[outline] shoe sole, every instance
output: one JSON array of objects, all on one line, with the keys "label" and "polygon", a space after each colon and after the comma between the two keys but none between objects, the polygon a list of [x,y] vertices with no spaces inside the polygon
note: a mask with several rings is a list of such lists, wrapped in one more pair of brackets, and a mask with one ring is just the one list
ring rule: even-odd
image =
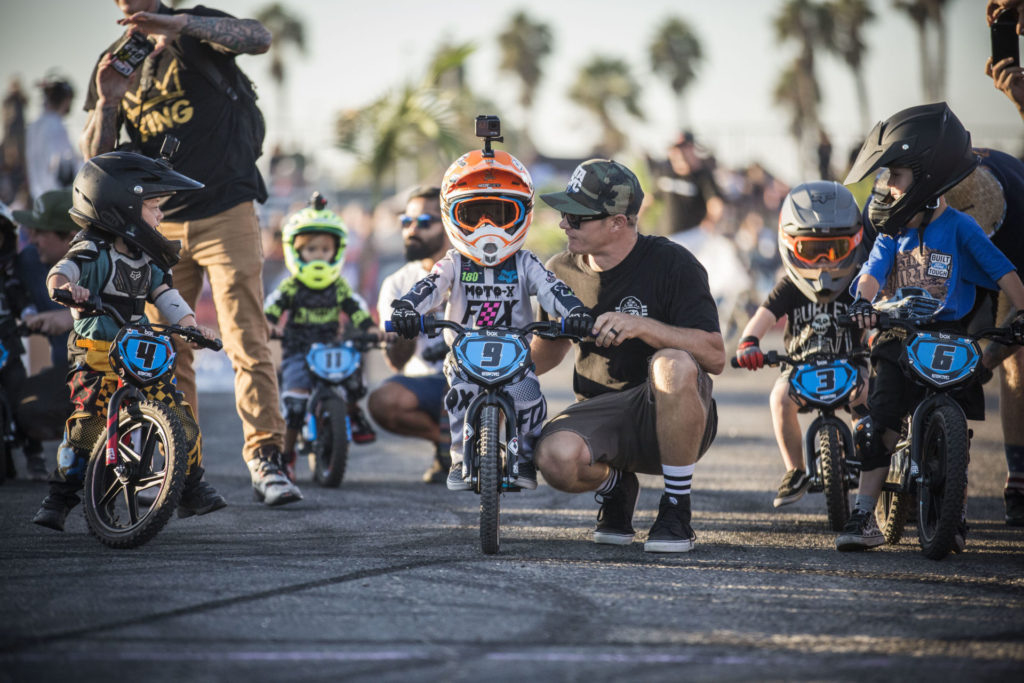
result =
[{"label": "shoe sole", "polygon": [[227,506],[226,501],[221,500],[201,508],[193,509],[179,506],[177,510],[177,516],[180,518],[188,518],[194,516],[200,516],[222,509]]},{"label": "shoe sole", "polygon": [[472,486],[467,482],[463,482],[461,486],[457,484],[452,483],[451,481],[446,479],[446,488],[451,491],[468,491],[472,490]]},{"label": "shoe sole", "polygon": [[636,533],[627,535],[595,530],[593,533],[593,542],[598,544],[617,545],[619,546],[632,544]]},{"label": "shoe sole", "polygon": [[533,480],[524,478],[518,478],[513,481],[514,485],[522,489],[533,490],[537,488],[538,484],[537,480]]},{"label": "shoe sole", "polygon": [[868,550],[880,546],[884,544],[884,538],[880,537],[876,539],[850,539],[844,540],[840,538],[836,540],[836,547],[839,552],[851,552]]},{"label": "shoe sole", "polygon": [[286,493],[272,500],[269,500],[258,491],[253,488],[254,497],[256,501],[261,502],[270,507],[274,507],[300,501],[303,499],[301,493],[296,494]]},{"label": "shoe sole", "polygon": [[649,540],[644,544],[644,552],[667,553],[681,553],[688,552],[695,547],[695,540],[686,539],[684,540],[657,540],[653,541]]},{"label": "shoe sole", "polygon": [[796,502],[802,498],[806,493],[806,488],[797,493],[795,493],[785,497],[776,497],[773,501],[773,507],[776,508],[782,507]]}]

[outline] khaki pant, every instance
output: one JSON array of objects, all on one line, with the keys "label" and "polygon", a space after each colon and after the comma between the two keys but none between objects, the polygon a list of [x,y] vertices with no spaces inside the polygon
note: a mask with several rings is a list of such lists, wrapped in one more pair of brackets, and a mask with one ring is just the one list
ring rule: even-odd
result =
[{"label": "khaki pant", "polygon": [[[254,457],[256,449],[264,445],[282,446],[284,423],[279,410],[277,378],[269,347],[269,329],[263,310],[264,295],[262,281],[263,256],[259,226],[253,203],[245,202],[212,217],[184,222],[164,222],[159,225],[160,232],[170,240],[181,240],[181,259],[172,272],[174,284],[188,304],[195,308],[202,287],[204,274],[208,275],[224,347],[235,373],[235,392],[236,408],[243,424],[244,443],[243,458],[247,461]],[[179,388],[198,414],[193,351],[187,344],[175,339],[178,356],[175,372]],[[147,304],[147,315],[152,320],[162,320],[153,306]]]}]

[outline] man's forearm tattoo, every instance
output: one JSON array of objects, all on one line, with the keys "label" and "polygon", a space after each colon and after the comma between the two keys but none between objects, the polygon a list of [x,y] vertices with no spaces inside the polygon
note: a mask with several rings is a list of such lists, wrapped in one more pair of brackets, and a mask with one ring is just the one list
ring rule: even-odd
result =
[{"label": "man's forearm tattoo", "polygon": [[93,111],[87,125],[86,131],[83,137],[82,153],[87,158],[115,150],[119,136],[118,113],[118,104],[106,104]]},{"label": "man's forearm tattoo", "polygon": [[219,17],[205,17],[189,15],[182,33],[221,46],[236,53],[255,54],[265,52],[271,44],[272,36],[269,30],[256,20]]}]

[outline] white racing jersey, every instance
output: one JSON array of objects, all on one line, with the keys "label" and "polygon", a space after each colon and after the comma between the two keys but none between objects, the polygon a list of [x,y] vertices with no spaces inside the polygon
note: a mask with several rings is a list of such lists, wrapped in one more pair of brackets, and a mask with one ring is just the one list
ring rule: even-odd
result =
[{"label": "white racing jersey", "polygon": [[[536,296],[541,306],[554,318],[562,318],[582,303],[565,284],[546,268],[532,252],[523,249],[497,266],[480,266],[452,248],[432,269],[429,275],[418,282],[401,298],[410,302],[421,315],[431,311],[448,296],[445,317],[468,328],[503,327],[521,327],[535,320],[531,297]],[[445,338],[450,345],[454,340],[456,333],[445,329]]]}]

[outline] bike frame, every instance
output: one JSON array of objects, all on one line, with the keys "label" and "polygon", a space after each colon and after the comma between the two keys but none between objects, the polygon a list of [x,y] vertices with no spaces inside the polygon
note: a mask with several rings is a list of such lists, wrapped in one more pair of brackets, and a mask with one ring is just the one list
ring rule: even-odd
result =
[{"label": "bike frame", "polygon": [[[516,451],[510,444],[518,444],[518,432],[513,399],[499,386],[486,388],[471,401],[465,416],[465,430],[474,429],[472,434],[464,434],[466,448],[472,450],[464,450],[464,467],[467,471],[468,479],[479,494],[479,480],[478,473],[479,454],[476,449],[475,435],[481,413],[484,407],[492,405],[498,407],[504,417],[506,437],[504,441],[507,451]],[[511,484],[515,477],[514,469],[516,465],[515,453],[506,452],[502,489],[506,491],[519,491],[521,487]]]}]

